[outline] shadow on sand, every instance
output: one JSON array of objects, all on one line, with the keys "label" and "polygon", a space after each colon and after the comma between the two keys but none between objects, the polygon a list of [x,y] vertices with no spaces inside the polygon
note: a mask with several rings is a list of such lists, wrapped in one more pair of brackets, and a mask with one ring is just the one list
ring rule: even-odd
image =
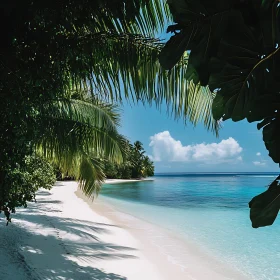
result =
[{"label": "shadow on sand", "polygon": [[[78,280],[88,279],[99,280],[123,280],[127,279],[126,277],[106,272],[93,266],[99,260],[131,259],[136,258],[134,254],[135,249],[130,247],[120,246],[113,243],[106,243],[99,239],[100,234],[110,234],[112,229],[113,225],[101,223],[96,223],[84,220],[66,218],[58,217],[61,210],[57,209],[62,201],[56,201],[57,208],[54,204],[49,205],[48,192],[39,193],[38,202],[29,204],[28,208],[20,210],[15,217],[13,224],[10,224],[8,230],[11,234],[14,229],[20,240],[15,243],[12,239],[9,241],[9,233],[5,234],[6,242],[12,251],[19,251],[21,265],[25,266],[26,274],[26,279],[46,279],[53,280],[57,279]],[[28,225],[34,229],[30,231]],[[53,216],[56,211],[57,215]],[[112,234],[112,241],[114,236]]]}]

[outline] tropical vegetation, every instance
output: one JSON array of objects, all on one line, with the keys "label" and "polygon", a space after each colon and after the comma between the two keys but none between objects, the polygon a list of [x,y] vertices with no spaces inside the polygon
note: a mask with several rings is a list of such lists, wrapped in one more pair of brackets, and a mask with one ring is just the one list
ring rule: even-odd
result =
[{"label": "tropical vegetation", "polygon": [[145,151],[143,145],[140,141],[136,141],[133,145],[128,141],[126,143],[126,155],[124,158],[123,162],[119,164],[108,161],[105,163],[104,170],[106,178],[129,179],[139,179],[149,177],[154,175],[154,164],[146,154],[145,156]]},{"label": "tropical vegetation", "polygon": [[22,164],[17,164],[13,169],[9,171],[7,180],[10,186],[9,192],[4,192],[5,198],[6,203],[1,204],[0,213],[3,211],[6,217],[7,221],[7,226],[11,219],[10,214],[15,212],[15,208],[19,206],[27,207],[27,202],[35,198],[35,193],[41,188],[50,189],[56,181],[56,177],[54,173],[53,166],[43,158],[37,155],[33,154],[25,157]]},{"label": "tropical vegetation", "polygon": [[[217,132],[218,124],[212,117],[210,113],[213,95],[210,91],[183,79],[186,71],[186,60],[182,59],[171,71],[163,71],[158,61],[158,55],[164,43],[154,38],[155,33],[162,29],[171,16],[168,7],[159,0],[98,0],[50,1],[17,0],[1,3],[0,16],[1,20],[0,73],[0,92],[1,96],[0,117],[0,207],[6,214],[34,198],[33,179],[22,184],[26,172],[33,174],[34,170],[28,168],[26,159],[31,156],[53,163],[67,174],[75,177],[86,194],[93,195],[98,191],[104,177],[104,160],[119,163],[125,158],[125,138],[118,133],[119,120],[114,103],[121,103],[124,98],[132,102],[154,103],[158,106],[164,102],[168,104],[171,113],[195,124],[200,120],[204,121],[207,128]],[[13,175],[18,169],[17,178]]]},{"label": "tropical vegetation", "polygon": [[[175,24],[169,26],[168,31],[174,33],[161,52],[159,60],[162,66],[169,71],[187,54],[187,70],[183,78],[195,84],[208,87],[215,95],[212,107],[213,116],[215,120],[227,120],[240,121],[245,119],[249,122],[258,121],[257,128],[262,129],[264,143],[271,157],[275,163],[280,163],[280,137],[279,130],[280,120],[279,116],[280,92],[280,3],[276,0],[230,0],[224,1],[216,0],[212,1],[204,0],[168,0],[169,5]],[[252,226],[257,227],[271,225],[277,216],[280,206],[280,189],[277,179],[270,186],[266,192],[256,197],[250,202]]]},{"label": "tropical vegetation", "polygon": [[[33,157],[56,164],[65,174],[69,174],[79,180],[81,188],[89,195],[96,194],[104,177],[104,164],[110,162],[120,164],[127,156],[127,141],[118,131],[119,117],[114,104],[121,104],[124,99],[134,103],[139,102],[150,105],[155,103],[158,108],[164,102],[173,116],[195,124],[200,121],[217,134],[220,121],[230,119],[237,121],[245,119],[250,122],[259,121],[257,127],[263,131],[263,139],[270,156],[276,163],[280,163],[279,137],[279,47],[280,41],[279,0],[273,0],[168,0],[168,6],[160,0],[75,0],[49,1],[17,0],[1,3],[0,90],[1,97],[0,118],[0,209],[6,213],[34,198],[33,179],[28,180],[23,184],[25,174],[35,172],[27,167],[28,158]],[[280,207],[280,193],[277,180],[266,192],[256,197],[250,202],[252,227],[269,225],[274,222]],[[168,26],[168,31],[174,34],[166,44],[154,38],[173,17],[175,24]]]}]

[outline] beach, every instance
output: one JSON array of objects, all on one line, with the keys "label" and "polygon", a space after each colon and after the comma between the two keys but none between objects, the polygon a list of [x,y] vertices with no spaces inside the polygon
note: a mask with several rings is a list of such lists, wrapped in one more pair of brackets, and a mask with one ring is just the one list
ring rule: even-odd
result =
[{"label": "beach", "polygon": [[[136,280],[144,279],[148,280],[181,279],[199,280],[212,279],[218,280],[227,279],[249,279],[237,271],[213,259],[193,244],[184,242],[168,231],[131,215],[117,210],[106,202],[100,197],[93,201],[85,197],[77,188],[77,182],[57,182],[51,190],[40,190],[37,195],[37,203],[29,203],[28,208],[18,210],[9,226],[5,227],[5,221],[1,220],[0,228],[2,237],[0,252],[0,263],[1,279],[5,280],[20,279],[83,279],[122,280],[127,279]],[[181,265],[177,258],[184,259],[186,265]],[[182,255],[178,255],[177,247],[181,248]]]}]

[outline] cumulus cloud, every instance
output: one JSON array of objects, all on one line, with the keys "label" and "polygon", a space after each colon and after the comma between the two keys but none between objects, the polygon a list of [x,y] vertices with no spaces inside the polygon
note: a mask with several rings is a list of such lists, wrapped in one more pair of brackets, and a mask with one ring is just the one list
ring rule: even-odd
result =
[{"label": "cumulus cloud", "polygon": [[261,153],[259,152],[256,153],[257,156],[261,156]]},{"label": "cumulus cloud", "polygon": [[176,140],[171,136],[169,131],[164,131],[154,135],[150,137],[150,143],[149,145],[152,149],[153,153],[152,157],[154,161],[162,161],[185,162],[196,162],[208,164],[208,163],[215,164],[226,162],[239,162],[243,160],[240,154],[242,152],[242,148],[239,144],[234,138],[230,137],[217,143],[208,143],[210,144],[203,143],[183,146],[180,140]]},{"label": "cumulus cloud", "polygon": [[262,161],[253,161],[253,164],[257,166],[262,166],[266,165],[266,163],[263,159]]}]

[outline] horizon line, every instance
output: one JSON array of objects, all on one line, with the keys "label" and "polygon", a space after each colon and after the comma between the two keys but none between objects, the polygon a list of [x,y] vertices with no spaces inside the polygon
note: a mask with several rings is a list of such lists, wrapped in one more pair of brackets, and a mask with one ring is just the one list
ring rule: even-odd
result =
[{"label": "horizon line", "polygon": [[231,171],[226,172],[228,171],[223,172],[225,171],[217,172],[219,171],[213,172],[175,172],[177,171],[173,172],[157,172],[153,173],[156,175],[157,174],[168,174],[166,173],[171,174],[201,174],[222,173],[228,174],[235,173],[235,174],[238,173],[238,174],[245,173],[267,173],[280,174],[280,169],[279,172],[275,171],[265,171],[261,172],[257,171],[245,171],[247,172],[241,171],[240,172],[238,171],[233,172]]}]

